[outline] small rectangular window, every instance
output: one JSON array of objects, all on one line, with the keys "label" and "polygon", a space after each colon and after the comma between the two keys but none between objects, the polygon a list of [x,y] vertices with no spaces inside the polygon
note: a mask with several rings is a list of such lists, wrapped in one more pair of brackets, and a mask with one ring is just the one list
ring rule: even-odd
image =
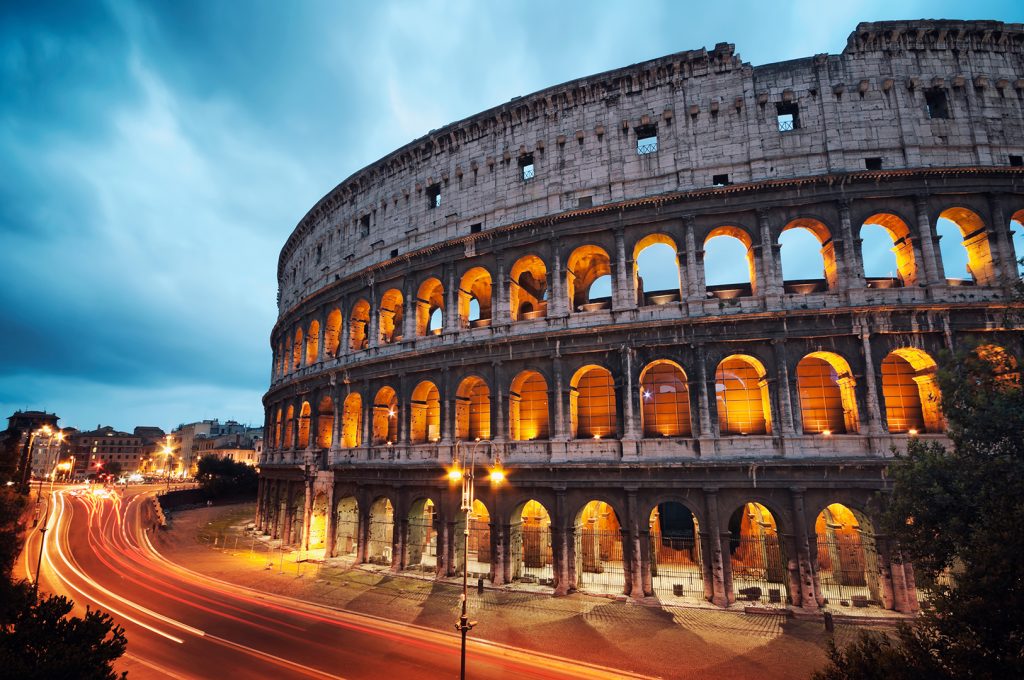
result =
[{"label": "small rectangular window", "polygon": [[360,217],[360,230],[361,236],[368,236],[370,231],[370,215],[368,214]]},{"label": "small rectangular window", "polygon": [[394,258],[398,257],[399,251],[398,249],[392,249],[390,253],[390,258]]},{"label": "small rectangular window", "polygon": [[476,223],[471,225],[470,229],[471,233],[477,233],[481,232],[482,228],[482,223]]},{"label": "small rectangular window", "polygon": [[585,196],[577,199],[577,208],[589,208],[593,207],[593,196]]},{"label": "small rectangular window", "polygon": [[794,102],[781,102],[776,104],[777,112],[777,126],[779,132],[788,132],[796,130],[800,128],[799,115],[799,106]]},{"label": "small rectangular window", "polygon": [[644,155],[654,153],[658,150],[658,146],[657,129],[656,125],[646,125],[636,127],[635,130],[637,137],[637,155]]},{"label": "small rectangular window", "polygon": [[1024,158],[1020,155],[1009,155],[1009,165],[1012,167],[1024,167]]},{"label": "small rectangular window", "polygon": [[316,263],[318,264],[321,262],[322,258],[322,244],[318,244],[316,248]]},{"label": "small rectangular window", "polygon": [[730,184],[729,178],[728,174],[719,174],[713,176],[712,182],[713,186],[719,187],[722,186],[726,186]]},{"label": "small rectangular window", "polygon": [[864,159],[865,167],[868,170],[882,170],[882,157],[869,157]]},{"label": "small rectangular window", "polygon": [[535,176],[535,167],[533,154],[526,154],[519,157],[520,178],[524,181],[532,180]]},{"label": "small rectangular window", "polygon": [[440,184],[434,184],[427,187],[428,208],[431,209],[437,208],[441,206],[441,188]]},{"label": "small rectangular window", "polygon": [[925,99],[929,119],[947,119],[950,117],[949,112],[947,95],[945,90],[940,88],[937,88],[925,91]]}]

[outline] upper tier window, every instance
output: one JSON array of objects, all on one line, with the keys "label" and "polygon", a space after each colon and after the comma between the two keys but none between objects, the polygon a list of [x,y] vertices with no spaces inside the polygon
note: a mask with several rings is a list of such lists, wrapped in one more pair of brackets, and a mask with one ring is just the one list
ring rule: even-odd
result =
[{"label": "upper tier window", "polygon": [[782,102],[776,104],[777,110],[777,126],[779,132],[789,132],[800,128],[799,117],[799,106],[794,102]]},{"label": "upper tier window", "polygon": [[925,91],[925,98],[928,116],[931,119],[946,119],[950,118],[947,96],[945,90],[938,88]]},{"label": "upper tier window", "polygon": [[427,187],[428,208],[431,209],[437,208],[441,206],[442,197],[440,184],[434,184]]},{"label": "upper tier window", "polygon": [[635,128],[637,136],[637,151],[638,155],[643,155],[653,153],[658,150],[658,146],[657,129],[655,125],[646,125]]}]

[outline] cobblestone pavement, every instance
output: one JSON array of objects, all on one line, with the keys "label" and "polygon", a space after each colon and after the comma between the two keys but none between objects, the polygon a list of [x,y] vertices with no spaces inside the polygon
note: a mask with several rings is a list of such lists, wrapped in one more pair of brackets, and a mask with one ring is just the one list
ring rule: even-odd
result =
[{"label": "cobblestone pavement", "polygon": [[[488,588],[479,596],[474,588],[469,597],[471,618],[479,621],[471,636],[664,678],[767,679],[805,678],[824,664],[827,636],[820,621],[693,607],[646,606],[581,594],[557,598],[548,595]],[[425,576],[398,576],[380,568],[356,568],[341,564],[295,561],[295,557],[267,551],[267,546],[244,533],[244,526],[253,516],[253,505],[180,510],[170,519],[169,530],[159,533],[156,544],[166,557],[200,573],[257,589],[335,607],[450,631],[458,615],[461,587]],[[862,628],[891,629],[881,624],[854,624],[837,622],[834,639],[840,646],[849,643]]]}]

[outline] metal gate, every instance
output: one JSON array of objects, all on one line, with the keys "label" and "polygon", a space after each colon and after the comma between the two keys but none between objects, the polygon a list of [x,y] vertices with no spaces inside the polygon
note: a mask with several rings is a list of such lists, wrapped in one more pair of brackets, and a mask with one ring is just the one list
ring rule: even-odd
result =
[{"label": "metal gate", "polygon": [[406,568],[429,567],[436,567],[437,558],[437,534],[434,529],[432,520],[426,516],[422,516],[408,523]]},{"label": "metal gate", "polygon": [[513,564],[517,567],[513,577],[525,582],[535,582],[548,581],[553,578],[552,563],[552,544],[550,526],[529,526],[522,524],[516,524],[512,526],[510,547],[513,558]]},{"label": "metal gate", "polygon": [[872,545],[865,545],[865,534],[851,535],[834,533],[816,534],[817,549],[817,573],[822,594],[832,606],[853,606],[860,607],[881,604],[876,567],[877,558]]},{"label": "metal gate", "polygon": [[[470,521],[468,542],[469,546],[468,556],[469,562],[468,567],[470,572],[480,575],[485,575],[489,573],[491,560],[491,548],[490,527],[487,521],[474,519]],[[461,535],[456,538],[462,540]]]},{"label": "metal gate", "polygon": [[690,537],[671,538],[652,534],[651,539],[651,566],[652,588],[659,597],[675,597],[687,599],[703,600],[705,596],[702,559],[699,542]]},{"label": "metal gate", "polygon": [[737,601],[759,602],[771,604],[780,604],[788,602],[788,576],[787,565],[779,538],[776,534],[766,534],[759,536],[732,539],[730,546],[733,588]]},{"label": "metal gate", "polygon": [[337,523],[335,545],[335,557],[350,557],[354,558],[357,556],[358,542],[358,519],[341,519],[342,514],[339,510]]},{"label": "metal gate", "polygon": [[390,565],[392,561],[392,545],[393,523],[389,521],[374,521],[372,517],[368,525],[369,540],[367,546],[367,562],[374,564]]},{"label": "metal gate", "polygon": [[585,525],[576,528],[574,532],[577,586],[594,592],[622,593],[625,582],[621,532],[602,532]]}]

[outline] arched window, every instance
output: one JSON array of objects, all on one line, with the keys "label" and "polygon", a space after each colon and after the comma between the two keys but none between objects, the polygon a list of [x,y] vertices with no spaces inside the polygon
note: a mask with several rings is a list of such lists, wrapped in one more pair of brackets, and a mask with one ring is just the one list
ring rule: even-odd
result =
[{"label": "arched window", "polygon": [[641,415],[644,437],[687,437],[692,435],[691,426],[688,389],[686,376],[681,367],[674,362],[666,360],[658,360],[647,365],[640,374],[640,387]]},{"label": "arched window", "polygon": [[577,514],[574,525],[577,586],[583,587],[592,592],[604,592],[612,594],[620,594],[625,584],[625,577],[622,544],[622,528],[614,508],[606,502],[591,499]]},{"label": "arched window", "polygon": [[753,295],[757,290],[757,279],[751,239],[748,233],[740,228],[732,226],[723,226],[712,230],[705,239],[703,259],[707,291],[722,299]]},{"label": "arched window", "polygon": [[460,324],[463,328],[485,326],[490,324],[491,316],[492,281],[489,272],[481,267],[473,267],[462,276],[458,292],[458,309]]},{"label": "arched window", "polygon": [[943,211],[938,218],[937,231],[944,237],[940,241],[940,251],[946,277],[958,283],[964,280],[972,281],[979,285],[994,285],[996,281],[987,229],[982,219],[977,213],[962,207],[953,207]]},{"label": "arched window", "polygon": [[320,326],[318,320],[312,320],[309,326],[308,333],[306,339],[306,365],[311,365],[317,362],[319,350],[320,330]]},{"label": "arched window", "polygon": [[838,272],[832,236],[829,229],[820,221],[807,218],[802,218],[791,222],[784,227],[779,239],[781,263],[785,293],[807,293],[837,288],[838,283]]},{"label": "arched window", "polygon": [[698,538],[700,534],[698,520],[690,509],[678,502],[668,501],[659,504],[653,508],[649,516],[652,588],[660,598],[684,598],[703,601],[705,597],[700,542]]},{"label": "arched window", "polygon": [[909,228],[903,220],[896,215],[885,213],[879,213],[867,218],[861,228],[862,254],[865,276],[868,288],[886,288],[917,285],[916,265]]},{"label": "arched window", "polygon": [[390,445],[396,443],[398,436],[398,422],[399,415],[397,394],[393,388],[386,386],[379,390],[374,400],[373,409],[372,432],[372,444],[377,445]]},{"label": "arched window", "polygon": [[650,234],[637,242],[633,251],[634,273],[634,282],[638,305],[657,305],[680,301],[681,297],[679,266],[676,243],[669,236],[662,234]]},{"label": "arched window", "polygon": [[617,438],[618,434],[616,404],[614,381],[610,371],[598,365],[590,365],[580,368],[574,375],[570,383],[570,412],[573,437],[583,439]]},{"label": "arched window", "polygon": [[797,367],[797,380],[803,432],[807,434],[816,433],[834,433],[857,432],[857,416],[854,389],[855,384],[848,363],[837,354],[826,352],[816,352],[803,357]]},{"label": "arched window", "polygon": [[887,425],[890,432],[916,434],[920,432],[939,432],[942,428],[939,407],[940,395],[935,375],[936,365],[933,359],[924,351],[914,348],[896,349],[886,357],[881,364],[883,397],[885,404]]},{"label": "arched window", "polygon": [[367,348],[368,344],[368,334],[367,336],[370,310],[370,304],[364,299],[358,299],[352,308],[349,324],[349,347],[350,351],[359,351]]},{"label": "arched window", "polygon": [[334,404],[332,399],[329,395],[325,395],[321,400],[318,406],[317,431],[316,444],[317,448],[330,448],[333,441],[334,415]]},{"label": "arched window", "polygon": [[1012,240],[1011,244],[1014,258],[1017,264],[1010,271],[1017,271],[1018,276],[1024,277],[1024,262],[1020,262],[1024,256],[1024,210],[1019,210],[1011,218],[1010,224],[1012,236]]},{"label": "arched window", "polygon": [[551,577],[553,561],[552,539],[550,530],[551,520],[549,513],[541,503],[532,499],[517,507],[512,513],[509,534],[511,578],[515,579],[530,577],[536,580]]},{"label": "arched window", "polygon": [[[594,245],[585,245],[574,250],[567,261],[567,290],[571,310],[575,312],[611,309],[610,260],[604,249]],[[607,276],[608,286],[604,285],[599,279],[603,280]]]},{"label": "arched window", "polygon": [[282,408],[277,408],[274,435],[274,445],[276,449],[280,449],[282,442]]},{"label": "arched window", "polygon": [[547,317],[547,272],[545,262],[535,255],[528,255],[517,260],[512,269],[510,275],[511,280],[509,291],[511,316],[514,321],[526,320]]},{"label": "arched window", "polygon": [[389,289],[381,297],[379,313],[379,340],[381,344],[391,344],[402,340],[403,304],[403,297],[401,291],[397,289]]},{"label": "arched window", "polygon": [[[817,568],[822,596],[827,598],[829,605],[852,606],[863,606],[867,604],[878,606],[882,604],[882,590],[879,582],[877,565],[879,557],[875,547],[876,540],[870,523],[864,515],[838,503],[834,503],[827,506],[816,518],[815,529]],[[856,603],[859,598],[863,602],[859,605]]]},{"label": "arched window", "polygon": [[440,334],[443,327],[444,289],[440,281],[435,278],[429,278],[420,285],[417,295],[416,306],[416,320],[417,336],[426,336],[430,334]]},{"label": "arched window", "polygon": [[456,438],[462,440],[485,440],[490,438],[490,408],[489,389],[486,383],[481,378],[474,376],[466,377],[460,384],[456,396]]},{"label": "arched window", "polygon": [[367,534],[366,561],[372,564],[390,565],[394,556],[392,553],[394,533],[394,507],[387,497],[378,497],[373,503],[370,508],[367,526]]},{"label": "arched window", "polygon": [[298,449],[306,449],[309,445],[309,439],[310,417],[311,409],[309,402],[303,401],[301,407],[298,428]]},{"label": "arched window", "polygon": [[289,405],[286,414],[284,436],[283,448],[288,449],[294,448],[294,425],[295,413],[293,405]]},{"label": "arched window", "polygon": [[301,328],[297,329],[296,330],[294,338],[292,360],[292,370],[294,371],[299,369],[301,365],[303,342],[303,332]]},{"label": "arched window", "polygon": [[512,382],[509,400],[510,434],[513,441],[529,441],[549,438],[549,422],[547,385],[543,376],[535,371],[523,371],[516,376]]},{"label": "arched window", "polygon": [[766,434],[771,432],[771,424],[766,372],[762,364],[753,357],[745,355],[734,355],[722,360],[716,371],[716,401],[721,436]]},{"label": "arched window", "polygon": [[334,308],[328,315],[324,331],[324,351],[327,358],[333,358],[337,356],[340,348],[339,346],[342,316],[340,309]]},{"label": "arched window", "polygon": [[360,394],[353,392],[348,395],[343,404],[341,441],[343,448],[355,448],[362,445],[362,400]]},{"label": "arched window", "polygon": [[429,381],[422,381],[413,389],[411,401],[411,441],[415,444],[431,442],[437,442],[440,438],[440,403],[439,392],[435,384]]},{"label": "arched window", "polygon": [[787,591],[788,579],[787,562],[775,518],[768,508],[758,502],[748,502],[732,513],[728,522],[729,538],[729,556],[733,580],[734,592],[738,599],[756,601],[768,594],[774,590],[780,595]]},{"label": "arched window", "polygon": [[282,377],[286,371],[285,362],[286,364],[285,353],[285,345],[283,340],[279,340],[275,357],[274,367],[275,371],[275,377]]}]

